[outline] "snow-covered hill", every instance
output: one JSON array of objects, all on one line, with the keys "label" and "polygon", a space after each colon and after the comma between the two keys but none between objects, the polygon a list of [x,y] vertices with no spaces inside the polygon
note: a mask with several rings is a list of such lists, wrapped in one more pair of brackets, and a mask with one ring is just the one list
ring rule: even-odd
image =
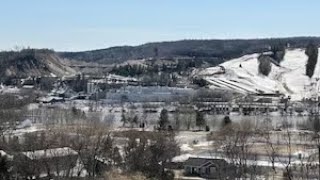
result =
[{"label": "snow-covered hill", "polygon": [[197,73],[197,75],[202,77],[209,82],[211,88],[219,88],[233,90],[242,93],[257,93],[261,92],[268,93],[276,93],[277,91],[291,96],[293,100],[298,100],[304,97],[316,97],[319,89],[318,84],[320,70],[319,69],[319,61],[317,64],[314,75],[310,80],[305,74],[305,65],[308,58],[305,54],[305,49],[295,49],[291,50],[287,50],[284,59],[279,66],[272,64],[272,70],[268,77],[258,73],[258,60],[259,54],[246,55],[242,57],[228,61],[217,67],[208,68]]},{"label": "snow-covered hill", "polygon": [[73,76],[77,73],[75,70],[68,66],[66,61],[58,56],[55,52],[48,50],[38,50],[26,49],[28,50],[23,50],[19,52],[1,52],[0,57],[0,78],[11,77],[22,77],[24,78],[32,76],[61,77],[69,76]]}]

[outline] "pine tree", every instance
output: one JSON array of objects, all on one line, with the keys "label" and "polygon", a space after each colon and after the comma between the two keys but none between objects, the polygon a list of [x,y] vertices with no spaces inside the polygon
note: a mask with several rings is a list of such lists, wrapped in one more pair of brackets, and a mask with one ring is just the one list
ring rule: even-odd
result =
[{"label": "pine tree", "polygon": [[258,70],[260,71],[258,72],[266,76],[268,76],[271,71],[272,65],[271,67],[271,62],[272,58],[270,57],[261,55],[258,59],[259,63]]},{"label": "pine tree", "polygon": [[225,116],[222,123],[222,127],[226,127],[228,125],[232,123],[232,121],[229,116]]},{"label": "pine tree", "polygon": [[317,63],[318,55],[318,48],[315,44],[311,43],[309,43],[306,49],[305,53],[308,57],[308,60],[306,66],[306,74],[310,79],[313,76],[315,68]]},{"label": "pine tree", "polygon": [[166,109],[162,109],[161,114],[160,112],[159,125],[159,129],[161,130],[165,130],[168,124],[169,124],[168,111]]},{"label": "pine tree", "polygon": [[272,52],[271,58],[272,58],[279,63],[284,59],[285,54],[286,50],[284,45],[281,43],[276,43],[278,44],[274,44],[271,48],[271,52]]},{"label": "pine tree", "polygon": [[199,129],[199,130],[203,127],[205,126],[205,120],[203,115],[204,114],[199,111],[197,111],[196,114],[196,125]]},{"label": "pine tree", "polygon": [[9,162],[6,156],[2,156],[0,153],[0,179],[9,179],[9,168],[10,170]]},{"label": "pine tree", "polygon": [[154,47],[153,51],[155,59],[156,58],[157,58],[159,54],[159,51],[157,47]]}]

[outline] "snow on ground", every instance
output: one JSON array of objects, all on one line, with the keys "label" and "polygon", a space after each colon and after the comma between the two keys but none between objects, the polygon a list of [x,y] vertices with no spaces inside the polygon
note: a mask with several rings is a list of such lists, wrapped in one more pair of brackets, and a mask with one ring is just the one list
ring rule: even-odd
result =
[{"label": "snow on ground", "polygon": [[200,132],[184,131],[180,131],[176,136],[175,138],[178,144],[179,142],[180,146],[180,149],[182,153],[181,155],[174,158],[174,162],[182,162],[188,159],[191,155],[192,154],[199,152],[205,151],[212,148],[212,141],[207,141],[207,132]]},{"label": "snow on ground", "polygon": [[177,156],[172,159],[172,162],[184,162],[188,160],[188,159],[194,155],[190,154],[183,154],[178,156]]},{"label": "snow on ground", "polygon": [[3,157],[1,156],[6,156],[9,160],[13,160],[14,156],[12,155],[10,155],[6,152],[2,150],[0,150],[0,156]]},{"label": "snow on ground", "polygon": [[193,145],[193,147],[198,147],[199,149],[199,147],[203,149],[206,149],[210,147],[213,143],[213,141],[203,141],[199,142]]},{"label": "snow on ground", "polygon": [[33,125],[33,126],[25,128],[12,130],[8,130],[4,132],[4,135],[11,135],[20,136],[24,134],[36,132],[43,131],[46,129],[40,126],[42,125]]},{"label": "snow on ground", "polygon": [[274,93],[277,91],[291,96],[293,100],[298,100],[304,97],[314,97],[317,89],[319,89],[317,83],[320,73],[319,62],[317,65],[313,76],[310,80],[305,74],[305,66],[308,58],[305,54],[305,49],[295,49],[291,50],[287,50],[284,59],[279,66],[272,64],[272,70],[267,77],[258,73],[258,58],[260,54],[253,54],[240,57],[221,64],[225,69],[225,73],[220,73],[219,68],[220,67],[208,68],[198,73],[198,74],[206,79],[210,84],[212,88],[230,89],[242,93],[258,93],[256,92]]},{"label": "snow on ground", "polygon": [[187,144],[183,144],[180,146],[180,150],[183,151],[191,151],[194,149],[192,148]]},{"label": "snow on ground", "polygon": [[7,94],[5,93],[11,94],[15,94],[20,92],[20,89],[16,87],[6,86],[5,86],[1,84],[0,87],[0,94]]},{"label": "snow on ground", "polygon": [[35,103],[32,103],[28,105],[27,108],[30,112],[31,111],[39,108],[39,104]]},{"label": "snow on ground", "polygon": [[203,143],[203,142],[207,142],[207,132],[199,132],[185,131],[181,131],[177,134],[176,139],[176,140],[179,144],[183,145],[186,144],[188,145],[195,144],[196,141],[196,144]]},{"label": "snow on ground", "polygon": [[73,155],[78,155],[78,153],[74,150],[68,147],[64,147],[62,148],[48,149],[44,150],[40,150],[32,151],[22,152],[22,154],[26,155],[28,158],[33,159],[54,158],[52,157],[63,157]]}]

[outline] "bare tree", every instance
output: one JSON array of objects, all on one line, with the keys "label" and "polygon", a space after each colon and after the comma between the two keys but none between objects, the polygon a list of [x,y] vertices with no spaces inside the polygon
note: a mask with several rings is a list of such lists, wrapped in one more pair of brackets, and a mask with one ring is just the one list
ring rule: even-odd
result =
[{"label": "bare tree", "polygon": [[[230,160],[232,164],[236,166],[238,170],[237,175],[240,177],[247,177],[247,174],[249,174],[249,168],[247,162],[249,159],[253,161],[257,160],[256,156],[251,150],[254,145],[255,141],[251,137],[255,135],[254,131],[254,127],[250,121],[243,121],[243,124],[241,125],[235,123],[229,124],[224,127],[216,134],[212,134],[210,139],[215,141],[218,146],[222,147],[224,155]],[[250,175],[253,176],[253,174]]]},{"label": "bare tree", "polygon": [[126,135],[130,138],[125,148],[125,152],[126,156],[125,161],[126,166],[129,172],[141,172],[157,179],[168,179],[169,173],[165,171],[166,166],[171,160],[174,157],[179,153],[179,146],[174,138],[174,134],[162,131],[158,132],[146,132],[142,133],[133,131]]},{"label": "bare tree", "polygon": [[176,131],[179,131],[181,127],[181,121],[179,109],[177,108],[175,113],[174,114],[175,126],[174,126]]},{"label": "bare tree", "polygon": [[194,107],[186,106],[184,107],[182,106],[177,109],[178,116],[181,120],[180,126],[181,126],[183,122],[184,127],[188,130],[190,130],[193,124],[194,124],[195,118],[195,112],[193,108]]},{"label": "bare tree", "polygon": [[85,167],[88,171],[89,177],[94,177],[98,174],[103,172],[99,172],[98,165],[98,161],[99,159],[103,161],[105,160],[109,160],[110,156],[107,156],[113,154],[115,149],[112,142],[110,133],[108,127],[98,122],[89,123],[77,126],[73,131],[77,134],[72,139],[72,146],[78,153],[82,162],[84,163]]}]

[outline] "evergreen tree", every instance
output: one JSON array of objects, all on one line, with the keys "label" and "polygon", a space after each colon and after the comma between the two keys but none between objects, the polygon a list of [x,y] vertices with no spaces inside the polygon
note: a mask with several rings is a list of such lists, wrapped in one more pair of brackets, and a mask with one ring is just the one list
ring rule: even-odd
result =
[{"label": "evergreen tree", "polygon": [[9,179],[9,168],[10,170],[9,162],[6,156],[2,156],[0,153],[0,179]]},{"label": "evergreen tree", "polygon": [[168,124],[169,124],[168,111],[166,109],[162,109],[161,113],[160,114],[159,125],[159,129],[161,130],[165,130]]},{"label": "evergreen tree", "polygon": [[318,55],[318,48],[315,44],[311,43],[309,43],[306,49],[305,53],[308,57],[308,60],[306,66],[306,74],[310,79],[313,76],[315,68],[317,63]]},{"label": "evergreen tree", "polygon": [[157,58],[159,54],[159,51],[157,47],[154,47],[153,51],[155,59],[156,58]]},{"label": "evergreen tree", "polygon": [[222,127],[226,127],[228,125],[232,123],[232,121],[229,116],[225,116],[222,123]]},{"label": "evergreen tree", "polygon": [[279,63],[282,61],[285,55],[285,47],[282,43],[278,43],[278,44],[273,45],[271,48],[272,55],[271,56],[273,59]]},{"label": "evergreen tree", "polygon": [[199,130],[203,127],[205,126],[205,120],[203,115],[204,114],[199,111],[197,111],[196,114],[196,125],[199,129]]},{"label": "evergreen tree", "polygon": [[271,67],[271,62],[272,58],[267,56],[262,55],[258,58],[259,64],[258,69],[259,73],[264,74],[262,75],[268,76],[271,71],[272,65]]}]

